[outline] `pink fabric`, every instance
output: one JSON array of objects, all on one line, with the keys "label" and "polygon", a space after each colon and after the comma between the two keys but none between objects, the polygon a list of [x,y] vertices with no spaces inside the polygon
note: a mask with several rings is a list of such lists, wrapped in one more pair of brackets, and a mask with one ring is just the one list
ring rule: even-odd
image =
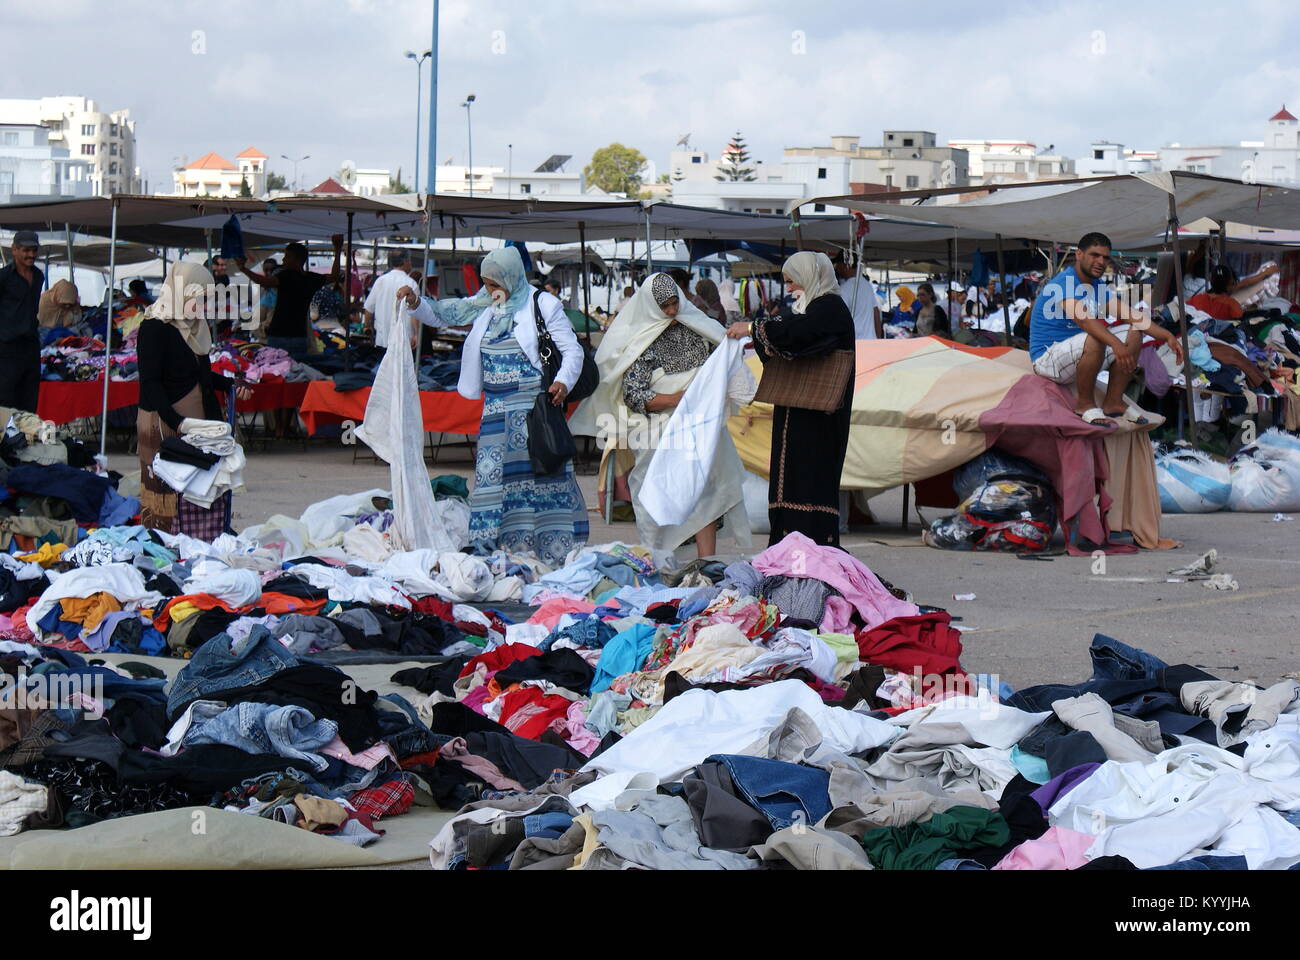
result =
[{"label": "pink fabric", "polygon": [[900,601],[886,590],[879,580],[866,566],[846,552],[829,546],[819,546],[801,533],[792,533],[779,543],[755,557],[752,564],[757,571],[765,576],[780,575],[818,579],[833,587],[856,608],[868,630],[897,617],[916,616],[920,611],[915,604]]},{"label": "pink fabric", "polygon": [[570,597],[559,597],[548,600],[542,604],[527,622],[544,626],[549,630],[554,630],[559,620],[565,613],[584,614],[590,613],[596,609],[595,605],[587,601]]},{"label": "pink fabric", "polygon": [[341,739],[336,736],[330,743],[321,748],[320,752],[328,756],[339,759],[352,766],[367,770],[372,769],[377,766],[385,759],[391,759],[397,764],[397,758],[388,745],[382,742],[367,749],[358,754],[351,753]]},{"label": "pink fabric", "polygon": [[477,713],[486,715],[484,705],[490,697],[490,692],[486,683],[470,691],[460,702]]},{"label": "pink fabric", "polygon": [[1059,827],[1051,827],[1038,839],[1028,840],[1016,847],[994,866],[992,870],[1073,870],[1087,863],[1086,853],[1096,840],[1095,836]]},{"label": "pink fabric", "polygon": [[573,702],[565,717],[558,719],[551,724],[550,728],[556,732],[573,748],[586,757],[590,757],[599,746],[600,740],[586,725],[585,702]]},{"label": "pink fabric", "polygon": [[853,607],[847,600],[839,596],[831,596],[826,602],[821,629],[823,633],[847,634],[851,635],[855,633],[856,629],[851,621]]}]

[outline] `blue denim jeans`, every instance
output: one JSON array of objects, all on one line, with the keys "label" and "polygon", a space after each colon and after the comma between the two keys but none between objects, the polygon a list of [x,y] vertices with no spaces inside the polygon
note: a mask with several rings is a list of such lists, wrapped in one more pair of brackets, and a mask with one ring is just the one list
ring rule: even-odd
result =
[{"label": "blue denim jeans", "polygon": [[830,812],[829,773],[818,768],[769,759],[734,755],[712,755],[704,762],[719,762],[727,768],[736,789],[748,803],[765,816],[777,831],[798,823],[813,826]]},{"label": "blue denim jeans", "polygon": [[260,625],[252,628],[248,638],[232,651],[229,634],[219,634],[200,647],[191,660],[174,679],[167,701],[168,717],[174,720],[191,701],[205,698],[206,694],[255,685],[284,670],[298,665],[298,659],[276,640],[265,627]]},{"label": "blue denim jeans", "polygon": [[1154,678],[1160,669],[1169,666],[1158,658],[1146,652],[1100,634],[1095,634],[1089,651],[1092,662],[1094,680],[1133,680]]},{"label": "blue denim jeans", "polygon": [[1194,871],[1229,870],[1244,871],[1248,869],[1247,861],[1244,856],[1204,856],[1182,861],[1171,864],[1147,868],[1152,871]]},{"label": "blue denim jeans", "polygon": [[332,741],[337,733],[337,724],[329,720],[316,720],[305,707],[243,702],[231,707],[214,717],[196,722],[183,739],[183,745],[222,744],[236,747],[248,753],[280,756],[307,762],[319,773],[327,767],[327,762],[317,751]]}]

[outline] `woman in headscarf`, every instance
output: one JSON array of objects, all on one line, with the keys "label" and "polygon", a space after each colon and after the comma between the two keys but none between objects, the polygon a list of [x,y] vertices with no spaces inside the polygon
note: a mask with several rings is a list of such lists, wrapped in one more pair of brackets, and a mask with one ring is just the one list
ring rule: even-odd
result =
[{"label": "woman in headscarf", "polygon": [[38,322],[43,332],[51,329],[75,327],[81,320],[82,314],[77,287],[68,280],[64,279],[58,281],[41,295],[38,308]]},{"label": "woman in headscarf", "polygon": [[717,285],[720,302],[726,314],[726,325],[730,325],[741,319],[741,308],[736,296],[736,288],[735,281],[730,278],[726,278]]},{"label": "woman in headscarf", "polygon": [[[850,376],[839,407],[830,413],[782,406],[774,407],[769,494],[770,542],[773,546],[797,530],[819,544],[839,546],[839,487],[848,443],[853,382]],[[799,252],[789,258],[782,270],[789,289],[796,297],[791,312],[770,319],[733,324],[727,335],[737,338],[752,336],[758,356],[765,364],[775,357],[790,361],[823,356],[837,350],[854,350],[855,330],[850,310],[838,293],[838,284],[831,261],[824,253]]]},{"label": "woman in headscarf", "polygon": [[613,460],[616,474],[627,476],[640,539],[660,560],[694,536],[700,558],[716,554],[718,520],[722,519],[743,545],[748,543],[749,529],[743,506],[743,469],[728,434],[723,430],[721,451],[714,454],[709,488],[682,523],[672,527],[658,526],[642,501],[643,486],[657,443],[683,396],[724,335],[724,328],[693,306],[672,276],[658,272],[647,279],[606,331],[596,355],[601,385],[572,418],[575,432],[599,436],[605,451],[603,469]]},{"label": "woman in headscarf", "polygon": [[695,295],[691,300],[703,313],[722,324],[727,326],[727,316],[726,311],[722,303],[717,285],[711,280],[704,278],[697,281],[695,285]]},{"label": "woman in headscarf", "polygon": [[[413,286],[398,291],[421,324],[434,327],[473,324],[464,346],[458,392],[468,399],[483,398],[484,404],[476,457],[475,485],[471,497],[470,541],[476,551],[486,554],[499,548],[516,553],[531,553],[554,567],[562,566],[569,551],[586,543],[589,526],[585,504],[570,461],[557,476],[535,476],[529,458],[527,417],[544,385],[534,302],[535,289],[528,283],[519,250],[508,246],[488,253],[480,268],[483,287],[474,297],[439,301],[419,299]],[[541,292],[537,303],[546,328],[560,353],[561,362],[555,382],[547,388],[553,404],[562,406],[581,372],[584,355],[559,299]]]},{"label": "woman in headscarf", "polygon": [[[179,262],[171,266],[158,299],[146,310],[137,338],[140,397],[137,419],[137,444],[141,475],[142,522],[145,527],[210,541],[223,533],[228,492],[206,509],[184,499],[153,474],[152,465],[164,438],[177,435],[184,418],[224,420],[215,391],[227,392],[235,381],[213,373],[208,360],[212,343],[206,309],[207,296],[216,284],[211,273],[201,265]],[[241,400],[250,394],[242,385],[237,394]]]}]

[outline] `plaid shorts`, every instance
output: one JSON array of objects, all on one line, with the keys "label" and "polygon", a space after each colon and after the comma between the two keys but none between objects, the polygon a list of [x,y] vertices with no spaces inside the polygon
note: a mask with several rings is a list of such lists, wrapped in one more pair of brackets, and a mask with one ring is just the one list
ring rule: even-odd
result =
[{"label": "plaid shorts", "polygon": [[[1073,384],[1076,379],[1077,367],[1089,336],[1085,331],[1053,344],[1037,359],[1033,361],[1033,368],[1036,374],[1059,384]],[[1107,345],[1101,369],[1109,369],[1115,358],[1112,348]],[[1110,332],[1121,340],[1127,335],[1129,328],[1126,323],[1111,328]]]}]

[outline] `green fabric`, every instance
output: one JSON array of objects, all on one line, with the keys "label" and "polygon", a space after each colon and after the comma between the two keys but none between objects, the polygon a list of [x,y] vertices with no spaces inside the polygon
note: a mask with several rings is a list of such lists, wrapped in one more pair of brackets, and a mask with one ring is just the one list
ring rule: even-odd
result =
[{"label": "green fabric", "polygon": [[597,333],[601,332],[603,328],[594,320],[590,318],[579,310],[566,308],[564,312],[571,322],[576,333]]},{"label": "green fabric", "polygon": [[431,486],[436,500],[455,498],[467,501],[469,497],[469,491],[466,479],[456,475],[441,475],[431,480]]},{"label": "green fabric", "polygon": [[935,814],[931,819],[902,827],[874,829],[865,834],[862,842],[873,865],[883,870],[933,870],[943,861],[959,857],[968,851],[1005,846],[1010,840],[1010,829],[1000,812],[973,807],[954,807],[943,813]]},{"label": "green fabric", "polygon": [[860,655],[860,650],[855,638],[849,635],[829,633],[823,633],[818,636],[825,643],[835,652],[838,662],[858,662]]}]

